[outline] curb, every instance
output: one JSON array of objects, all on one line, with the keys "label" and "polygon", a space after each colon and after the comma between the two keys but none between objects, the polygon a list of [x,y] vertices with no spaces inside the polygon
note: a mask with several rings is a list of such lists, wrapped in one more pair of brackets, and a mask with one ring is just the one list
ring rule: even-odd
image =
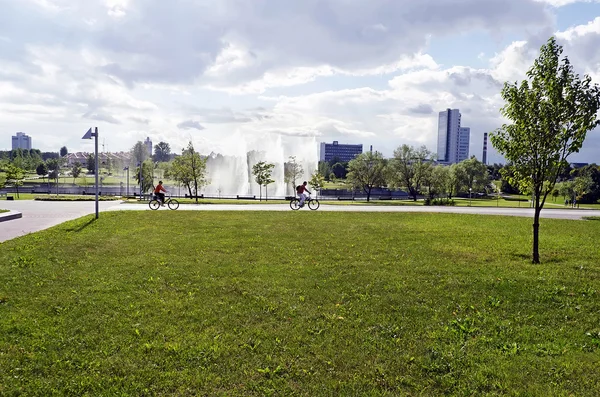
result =
[{"label": "curb", "polygon": [[8,221],[22,218],[22,213],[17,211],[8,211],[10,212],[0,213],[0,222]]}]

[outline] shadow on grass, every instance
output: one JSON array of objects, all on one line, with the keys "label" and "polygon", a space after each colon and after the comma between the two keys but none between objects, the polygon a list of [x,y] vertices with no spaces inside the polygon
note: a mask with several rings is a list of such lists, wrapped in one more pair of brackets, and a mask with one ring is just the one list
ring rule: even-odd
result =
[{"label": "shadow on grass", "polygon": [[91,225],[96,221],[95,217],[90,217],[92,218],[86,219],[88,220],[82,219],[80,223],[76,224],[73,225],[66,229],[67,232],[80,232],[82,231],[86,228]]},{"label": "shadow on grass", "polygon": [[593,221],[600,221],[600,217],[592,216],[588,217],[583,217],[584,220]]}]

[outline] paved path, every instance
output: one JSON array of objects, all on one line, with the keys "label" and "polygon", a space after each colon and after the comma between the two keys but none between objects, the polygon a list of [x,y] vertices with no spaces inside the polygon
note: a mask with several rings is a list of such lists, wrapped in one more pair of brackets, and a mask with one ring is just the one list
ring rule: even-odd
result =
[{"label": "paved path", "polygon": [[[50,227],[95,212],[94,202],[54,202],[32,201],[0,201],[0,208],[18,211],[23,214],[22,218],[5,222],[0,222],[0,242],[33,232],[45,229]],[[335,205],[322,205],[318,211],[348,212],[423,212],[495,215],[533,217],[533,209],[527,208],[477,207],[444,207],[402,206]],[[206,211],[291,211],[287,204],[210,204],[192,205],[180,205],[178,212],[187,210]],[[547,208],[542,211],[542,217],[549,218],[578,220],[585,216],[600,216],[600,210],[584,210]],[[110,202],[100,202],[100,211],[143,210],[150,210],[146,204],[123,204],[114,201]],[[169,211],[166,207],[159,210],[164,211]],[[300,211],[310,211],[306,208]]]}]

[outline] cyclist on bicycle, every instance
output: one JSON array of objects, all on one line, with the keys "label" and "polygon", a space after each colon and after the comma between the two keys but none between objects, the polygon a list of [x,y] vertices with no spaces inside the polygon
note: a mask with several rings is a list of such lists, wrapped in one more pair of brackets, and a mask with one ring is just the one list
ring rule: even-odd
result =
[{"label": "cyclist on bicycle", "polygon": [[154,193],[158,198],[161,204],[161,206],[164,206],[165,198],[166,189],[162,186],[163,182],[161,181],[159,181],[158,185],[155,187],[154,192]]},{"label": "cyclist on bicycle", "polygon": [[305,202],[306,196],[304,192],[308,192],[308,194],[312,194],[311,192],[307,190],[306,185],[307,187],[307,183],[305,180],[302,185],[298,185],[296,189],[296,191],[300,200],[300,208],[302,208],[303,207]]}]

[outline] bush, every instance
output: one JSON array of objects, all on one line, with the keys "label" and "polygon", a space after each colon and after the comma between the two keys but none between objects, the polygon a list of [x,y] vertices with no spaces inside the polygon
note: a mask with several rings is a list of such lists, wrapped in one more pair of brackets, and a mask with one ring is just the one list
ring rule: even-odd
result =
[{"label": "bush", "polygon": [[424,205],[429,206],[455,206],[455,202],[453,199],[445,198],[433,198],[435,199],[426,198],[424,204]]}]

